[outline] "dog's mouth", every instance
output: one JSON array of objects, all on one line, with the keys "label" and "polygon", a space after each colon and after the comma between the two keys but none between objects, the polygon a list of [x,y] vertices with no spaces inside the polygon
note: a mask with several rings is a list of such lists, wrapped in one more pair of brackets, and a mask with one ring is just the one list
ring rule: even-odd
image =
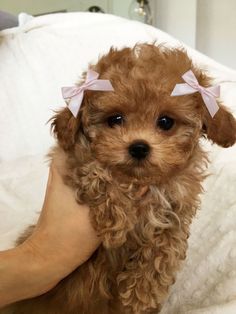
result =
[{"label": "dog's mouth", "polygon": [[147,162],[141,161],[143,162],[139,161],[138,162],[134,162],[130,168],[129,169],[130,173],[131,173],[136,177],[140,179],[140,178],[148,176],[152,173],[152,169],[151,165]]},{"label": "dog's mouth", "polygon": [[127,159],[126,163],[119,164],[117,165],[113,168],[114,172],[118,172],[123,175],[127,178],[127,177],[131,179],[136,179],[140,181],[147,181],[147,178],[150,178],[157,175],[157,171],[156,167],[153,166],[148,159],[142,160]]}]

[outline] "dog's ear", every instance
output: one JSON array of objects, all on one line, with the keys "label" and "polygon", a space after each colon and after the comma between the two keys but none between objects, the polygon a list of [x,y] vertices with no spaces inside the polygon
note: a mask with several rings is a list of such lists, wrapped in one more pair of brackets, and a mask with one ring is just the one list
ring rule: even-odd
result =
[{"label": "dog's ear", "polygon": [[60,146],[66,151],[71,150],[73,147],[76,141],[77,135],[81,127],[81,115],[80,115],[76,118],[72,115],[71,111],[67,108],[64,108],[64,109],[56,113],[56,115],[50,120],[52,121],[51,125],[51,129],[57,139]]},{"label": "dog's ear", "polygon": [[236,140],[236,121],[234,117],[223,105],[219,105],[220,108],[213,118],[212,118],[207,110],[205,110],[203,120],[203,129],[206,134],[208,139],[212,140],[215,143],[223,147],[229,147],[235,144]]}]

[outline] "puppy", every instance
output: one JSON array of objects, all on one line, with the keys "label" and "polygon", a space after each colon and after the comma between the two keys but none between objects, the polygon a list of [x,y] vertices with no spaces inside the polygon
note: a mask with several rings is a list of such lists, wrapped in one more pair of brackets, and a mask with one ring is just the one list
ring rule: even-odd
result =
[{"label": "puppy", "polygon": [[[53,118],[52,129],[59,144],[51,151],[51,157],[58,166],[66,183],[74,190],[78,203],[87,203],[90,207],[92,224],[102,240],[102,244],[87,262],[77,269],[50,291],[41,296],[14,304],[11,312],[15,314],[137,314],[158,313],[167,296],[169,287],[173,284],[181,261],[185,259],[190,224],[199,206],[199,195],[202,191],[202,182],[206,175],[207,157],[198,140],[204,137],[223,147],[229,147],[236,142],[236,122],[232,115],[220,102],[213,104],[219,110],[211,116],[205,103],[203,90],[211,86],[211,79],[199,69],[195,67],[185,51],[181,49],[168,49],[152,45],[145,44],[137,46],[133,49],[127,48],[121,50],[111,49],[109,53],[101,58],[91,69],[100,74],[99,79],[109,80],[113,87],[113,91],[85,90],[79,114],[74,116],[68,108],[62,110]],[[186,84],[181,76],[190,70],[200,87],[198,91],[182,95],[171,95],[177,83]]]}]

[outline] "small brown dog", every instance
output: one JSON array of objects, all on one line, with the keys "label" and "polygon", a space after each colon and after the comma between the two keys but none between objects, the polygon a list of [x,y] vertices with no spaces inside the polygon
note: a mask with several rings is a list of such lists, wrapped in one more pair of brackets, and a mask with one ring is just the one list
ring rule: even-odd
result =
[{"label": "small brown dog", "polygon": [[[100,74],[100,78],[111,81],[114,92],[86,91],[78,117],[74,117],[68,108],[61,111],[54,118],[52,126],[59,144],[52,152],[51,156],[59,166],[64,177],[65,182],[75,190],[78,203],[87,203],[91,210],[91,219],[94,227],[102,239],[102,244],[88,261],[63,280],[54,288],[44,295],[14,304],[12,310],[14,314],[131,314],[158,313],[167,296],[169,287],[174,283],[176,273],[186,253],[190,224],[199,206],[199,195],[202,191],[201,184],[205,176],[207,157],[199,143],[200,137],[206,137],[213,142],[224,147],[232,146],[236,140],[236,121],[223,105],[218,103],[219,109],[215,116],[211,117],[200,93],[195,93],[176,97],[170,96],[177,83],[184,83],[181,78],[184,73],[191,69],[201,86],[209,88],[211,80],[202,71],[194,66],[184,50],[178,49],[170,49],[146,44],[137,46],[133,49],[127,48],[120,50],[111,49],[92,69]],[[142,189],[146,190],[145,195],[139,196]]]}]

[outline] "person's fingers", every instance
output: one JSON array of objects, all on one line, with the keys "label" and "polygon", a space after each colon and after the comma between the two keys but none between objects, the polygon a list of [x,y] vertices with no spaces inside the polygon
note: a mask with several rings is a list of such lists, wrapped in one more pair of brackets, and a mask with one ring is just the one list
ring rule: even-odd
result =
[{"label": "person's fingers", "polygon": [[54,188],[62,186],[64,186],[64,184],[63,179],[56,166],[54,163],[51,163],[49,170],[49,174],[48,178],[47,189],[51,188],[53,186]]},{"label": "person's fingers", "polygon": [[44,204],[48,196],[50,185],[51,187],[52,181],[52,170],[50,166],[48,174],[48,179],[46,187],[46,190],[44,200]]}]

